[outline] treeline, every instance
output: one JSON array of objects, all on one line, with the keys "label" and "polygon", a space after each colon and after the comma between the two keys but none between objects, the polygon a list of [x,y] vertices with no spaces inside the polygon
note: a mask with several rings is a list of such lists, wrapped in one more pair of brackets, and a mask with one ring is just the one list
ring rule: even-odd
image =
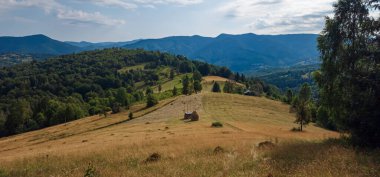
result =
[{"label": "treeline", "polygon": [[[176,74],[197,72],[200,76],[211,75],[216,75],[224,77],[233,77],[233,73],[225,67],[219,67],[201,62],[189,60],[182,56],[176,56],[165,53],[114,48],[84,52],[77,54],[59,56],[42,62],[31,62],[0,69],[0,136],[5,136],[42,128],[78,119],[85,116],[99,114],[106,114],[110,111],[116,112],[122,108],[128,108],[131,104],[147,99],[148,94],[144,93],[145,88],[157,85],[162,77],[173,77],[157,74],[156,69],[162,67],[170,67]],[[124,67],[136,66],[144,63],[144,69],[131,69],[123,72]],[[136,83],[144,83],[138,89]]]},{"label": "treeline", "polygon": [[334,6],[334,11],[335,15],[326,19],[325,27],[318,40],[318,45],[321,55],[322,64],[320,70],[314,73],[314,77],[319,89],[319,96],[315,99],[310,98],[311,89],[307,84],[303,85],[299,93],[294,96],[292,92],[288,91],[288,101],[297,113],[297,121],[301,125],[306,124],[310,121],[315,121],[321,126],[331,129],[335,129],[345,133],[352,144],[360,146],[371,147],[380,147],[380,47],[380,17],[369,14],[379,14],[380,6],[380,0],[339,0]]},{"label": "treeline", "polygon": [[375,147],[380,147],[380,66],[380,16],[380,0],[339,0],[334,6],[334,11],[335,15],[326,19],[325,27],[318,40],[318,45],[321,55],[322,65],[320,71],[315,74],[316,81],[320,89],[320,101],[321,109],[324,109],[327,117],[335,123],[338,129],[350,135],[350,139],[355,145]]}]

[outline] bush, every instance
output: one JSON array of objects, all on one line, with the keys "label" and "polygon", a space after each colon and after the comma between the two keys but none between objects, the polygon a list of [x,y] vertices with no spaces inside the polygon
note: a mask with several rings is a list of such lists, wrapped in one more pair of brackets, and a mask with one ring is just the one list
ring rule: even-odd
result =
[{"label": "bush", "polygon": [[128,116],[131,121],[133,118],[133,113],[131,111]]},{"label": "bush", "polygon": [[223,124],[220,122],[213,122],[211,126],[212,127],[219,128],[223,127]]},{"label": "bush", "polygon": [[158,104],[158,99],[154,96],[152,94],[148,94],[147,99],[147,106],[148,108],[153,106],[157,104]]},{"label": "bush", "polygon": [[221,90],[220,85],[216,82],[215,82],[212,88],[212,92],[221,92]]},{"label": "bush", "polygon": [[90,163],[85,171],[84,177],[93,177],[97,176],[95,167]]}]

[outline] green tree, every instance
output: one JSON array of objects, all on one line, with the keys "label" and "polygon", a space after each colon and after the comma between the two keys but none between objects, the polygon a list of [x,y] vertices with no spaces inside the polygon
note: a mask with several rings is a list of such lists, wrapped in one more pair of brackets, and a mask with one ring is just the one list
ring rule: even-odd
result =
[{"label": "green tree", "polygon": [[178,94],[178,90],[174,85],[172,92],[173,96],[176,96]]},{"label": "green tree", "polygon": [[5,125],[7,118],[6,114],[2,111],[0,109],[0,136],[2,136],[6,134],[6,129]]},{"label": "green tree", "polygon": [[24,131],[24,125],[28,119],[31,119],[32,115],[32,111],[29,102],[25,100],[19,100],[12,103],[9,109],[9,114],[5,123],[6,126],[9,134],[11,134],[20,133]]},{"label": "green tree", "polygon": [[175,76],[175,70],[173,69],[171,69],[169,77],[172,81],[173,80]]},{"label": "green tree", "polygon": [[232,82],[228,81],[226,81],[224,87],[223,88],[223,92],[226,93],[233,93],[234,90],[234,86]]},{"label": "green tree", "polygon": [[47,122],[47,119],[44,113],[43,112],[39,112],[34,119],[35,119],[39,126],[42,127],[46,126]]},{"label": "green tree", "polygon": [[295,100],[294,104],[296,111],[296,119],[295,123],[300,124],[300,131],[303,131],[303,126],[308,124],[310,121],[311,116],[310,109],[311,90],[310,86],[306,83],[302,85],[302,86],[296,101]]},{"label": "green tree", "polygon": [[111,109],[112,107],[112,113],[115,114],[120,112],[120,103],[116,102],[113,103]]},{"label": "green tree", "polygon": [[117,90],[116,94],[115,98],[116,96],[116,101],[122,105],[124,105],[122,106],[128,105],[128,98],[126,89],[123,87],[122,87],[118,89]]},{"label": "green tree", "polygon": [[193,85],[194,87],[195,94],[196,93],[201,92],[202,88],[202,86],[199,80],[195,80]]},{"label": "green tree", "polygon": [[147,87],[145,94],[147,95],[152,94],[153,94],[153,91],[151,87]]},{"label": "green tree", "polygon": [[369,13],[371,11],[375,14],[379,14],[379,0],[339,0],[334,6],[334,16],[326,18],[325,28],[318,39],[318,47],[321,54],[322,63],[320,72],[315,74],[316,81],[320,89],[321,105],[329,110],[329,115],[337,124],[339,129],[350,133],[353,143],[364,146],[380,147],[380,111],[379,107],[380,103],[380,85],[378,80],[380,71],[380,53],[379,18],[372,17]]},{"label": "green tree", "polygon": [[336,128],[335,124],[331,118],[329,116],[328,109],[322,106],[320,106],[317,111],[317,119],[316,123],[320,126],[331,130],[336,130]]},{"label": "green tree", "polygon": [[162,85],[160,84],[159,83],[158,88],[159,93],[161,93],[162,89]]},{"label": "green tree", "polygon": [[147,103],[146,107],[148,107],[148,108],[153,106],[157,104],[158,104],[158,100],[154,95],[150,94],[148,94],[147,97]]},{"label": "green tree", "polygon": [[293,91],[291,89],[287,89],[286,95],[287,101],[286,99],[287,103],[291,104],[291,103],[293,99]]},{"label": "green tree", "polygon": [[130,121],[131,120],[135,117],[133,117],[133,113],[131,111],[128,116]]},{"label": "green tree", "polygon": [[202,77],[201,73],[197,70],[196,69],[193,73],[193,79],[194,81],[198,81],[201,82],[202,81]]},{"label": "green tree", "polygon": [[183,89],[182,90],[182,94],[186,95],[191,94],[191,91],[190,87],[191,83],[189,82],[191,82],[189,77],[186,75],[182,80]]},{"label": "green tree", "polygon": [[214,83],[212,88],[212,92],[221,92],[221,89],[219,83],[215,82]]}]

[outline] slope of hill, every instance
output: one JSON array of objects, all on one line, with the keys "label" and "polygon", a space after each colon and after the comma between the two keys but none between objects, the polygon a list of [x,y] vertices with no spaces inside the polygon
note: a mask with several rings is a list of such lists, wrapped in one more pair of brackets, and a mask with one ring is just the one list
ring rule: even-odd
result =
[{"label": "slope of hill", "polygon": [[[202,75],[227,75],[227,77],[235,75],[229,69],[191,60],[180,56],[174,56],[166,53],[154,52],[149,52],[142,50],[132,50],[113,48],[79,53],[70,55],[64,55],[41,62],[31,62],[0,69],[0,136],[10,135],[38,129],[78,119],[88,115],[105,114],[109,111],[128,107],[133,103],[146,101],[149,88],[156,87],[161,84],[168,88],[164,88],[163,93],[156,95],[157,99],[162,99],[172,96],[171,90],[176,85],[183,75],[198,73],[198,79]],[[174,84],[167,83],[170,81],[178,81]]]},{"label": "slope of hill", "polygon": [[314,81],[312,75],[312,73],[320,68],[320,64],[315,64],[311,65],[298,65],[290,67],[284,68],[274,68],[265,70],[261,70],[253,73],[250,75],[257,77],[266,82],[275,85],[279,88],[283,90],[285,90],[288,88],[295,90],[304,83],[308,83],[314,87],[315,86]]},{"label": "slope of hill", "polygon": [[[275,176],[332,176],[328,174],[343,176],[353,176],[366,173],[375,174],[380,171],[378,167],[372,165],[370,173],[366,167],[355,163],[349,170],[339,170],[345,167],[346,162],[356,158],[348,156],[351,152],[339,146],[317,145],[321,140],[331,137],[339,137],[338,133],[325,130],[311,125],[302,134],[289,131],[294,125],[294,115],[289,113],[287,105],[263,98],[242,96],[229,94],[202,93],[190,96],[182,96],[164,101],[149,110],[142,109],[139,105],[131,107],[136,119],[127,122],[128,112],[111,115],[107,118],[95,116],[56,126],[7,138],[0,139],[0,171],[10,176],[83,176],[89,170],[100,176],[211,176],[222,174],[226,176],[267,176],[270,172]],[[197,110],[201,117],[200,121],[187,123],[181,120],[185,104],[189,105],[188,109]],[[291,153],[295,159],[281,159],[282,151],[277,148],[288,147],[288,142],[304,142],[300,144],[293,144],[299,154]],[[272,151],[261,150],[255,145],[264,141],[271,141],[279,146]],[[151,153],[158,153],[162,157],[156,162],[143,162]],[[338,163],[329,160],[338,156],[331,154],[340,150],[339,156],[349,157]],[[317,159],[318,146],[331,150],[326,151],[326,155],[320,154],[325,160]],[[210,128],[211,123],[217,121],[224,123],[224,128]],[[221,146],[224,150],[217,152],[213,150],[216,146]],[[296,160],[302,161],[302,165],[297,167]],[[283,171],[289,168],[293,168],[284,175]],[[272,156],[267,153],[275,153],[280,154]],[[286,167],[280,162],[287,163]],[[322,166],[318,163],[327,163]]]},{"label": "slope of hill", "polygon": [[80,50],[80,48],[66,43],[55,40],[43,35],[30,35],[32,36],[18,37],[0,37],[0,53],[11,53],[34,54],[50,54],[54,55],[65,54],[76,52]]},{"label": "slope of hill", "polygon": [[222,34],[215,38],[196,36],[188,36],[170,37],[159,39],[142,40],[133,44],[125,45],[126,48],[142,48],[148,50],[155,50],[168,52],[170,53],[184,55],[188,57],[208,62],[214,64],[226,66],[236,71],[245,72],[268,66],[287,66],[302,62],[306,62],[310,63],[317,62],[318,55],[316,44],[317,35],[311,34],[274,35],[260,35],[250,34],[234,35]]}]

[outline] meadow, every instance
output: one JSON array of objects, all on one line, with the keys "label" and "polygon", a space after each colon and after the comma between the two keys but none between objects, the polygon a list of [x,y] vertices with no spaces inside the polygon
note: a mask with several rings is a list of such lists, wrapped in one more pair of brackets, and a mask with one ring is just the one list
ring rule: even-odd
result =
[{"label": "meadow", "polygon": [[[375,150],[359,151],[347,145],[339,138],[341,134],[311,125],[307,126],[304,132],[294,132],[290,131],[294,126],[294,114],[289,113],[289,106],[283,103],[259,97],[252,97],[229,94],[206,92],[189,96],[180,96],[162,101],[154,107],[147,109],[141,104],[132,106],[130,111],[134,112],[134,120],[128,120],[128,111],[117,114],[112,114],[107,117],[93,116],[68,123],[40,130],[0,139],[0,176],[83,176],[87,174],[95,176],[271,176],[315,176],[326,177],[345,176],[349,177],[366,176],[371,177],[380,175],[380,152]],[[200,116],[200,122],[183,122],[183,111],[196,110]],[[274,147],[266,148],[260,148],[258,144],[265,141],[273,142]],[[159,154],[161,158],[154,162],[145,161],[153,153]],[[216,121],[223,123],[223,128],[212,128],[211,124]],[[219,146],[222,150],[214,151]]]}]

